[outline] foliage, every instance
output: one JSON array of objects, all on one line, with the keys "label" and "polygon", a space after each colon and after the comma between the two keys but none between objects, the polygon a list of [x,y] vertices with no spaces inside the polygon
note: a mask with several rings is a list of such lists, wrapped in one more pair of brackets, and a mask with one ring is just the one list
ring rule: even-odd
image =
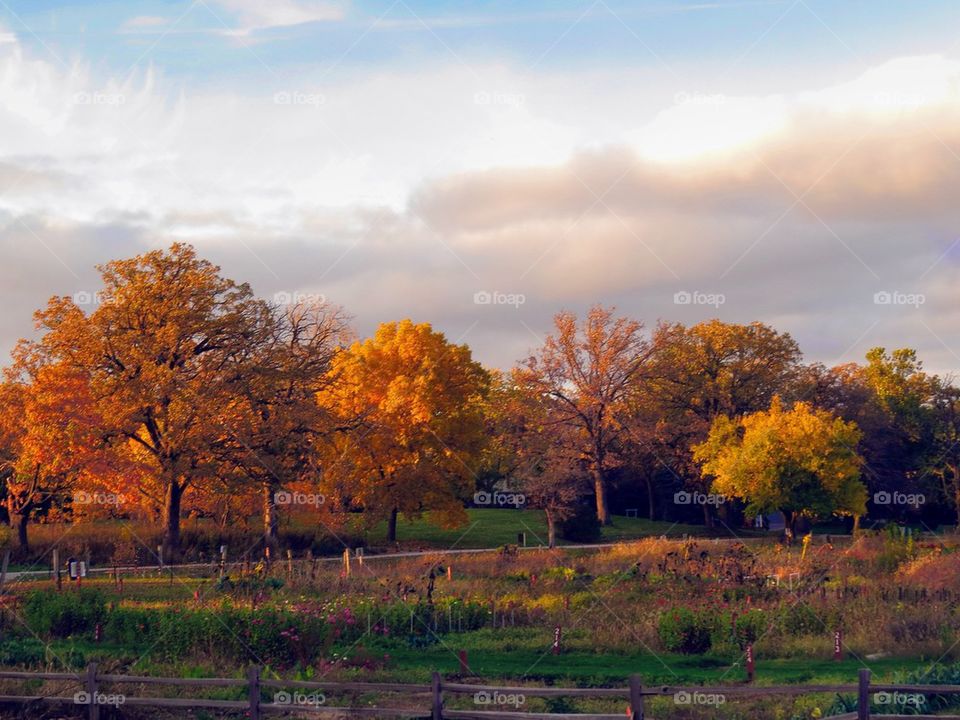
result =
[{"label": "foliage", "polygon": [[748,514],[753,515],[780,510],[792,521],[801,514],[824,518],[834,513],[860,515],[866,511],[866,489],[860,479],[861,458],[855,450],[861,435],[855,424],[846,422],[826,411],[816,409],[805,403],[798,403],[790,410],[785,410],[779,398],[775,398],[769,410],[753,413],[738,420],[723,416],[717,418],[706,441],[694,447],[695,458],[701,463],[704,477],[713,477],[714,492],[746,500]]},{"label": "foliage", "polygon": [[660,616],[658,627],[658,634],[663,647],[669,651],[685,654],[704,654],[712,647],[712,638],[718,627],[717,618],[708,611],[701,611],[681,606],[669,609]]},{"label": "foliage", "polygon": [[24,617],[27,624],[34,633],[39,636],[65,638],[81,633],[93,633],[97,625],[103,622],[107,615],[106,600],[101,590],[82,589],[64,592],[54,593],[46,591],[34,591],[27,596],[24,603]]}]

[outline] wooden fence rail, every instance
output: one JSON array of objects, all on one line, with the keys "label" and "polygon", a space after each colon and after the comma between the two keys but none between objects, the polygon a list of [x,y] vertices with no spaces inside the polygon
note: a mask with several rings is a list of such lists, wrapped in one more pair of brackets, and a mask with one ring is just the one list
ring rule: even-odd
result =
[{"label": "wooden fence rail", "polygon": [[[643,686],[639,675],[632,675],[624,686],[611,688],[578,688],[481,685],[445,681],[438,673],[433,673],[431,684],[305,681],[261,678],[261,667],[251,666],[246,678],[180,678],[136,676],[99,673],[97,663],[90,663],[83,673],[0,671],[0,680],[59,681],[73,683],[78,691],[73,695],[0,695],[0,703],[28,704],[35,703],[72,704],[85,706],[89,720],[99,720],[102,707],[115,705],[167,708],[197,708],[241,712],[253,720],[261,720],[265,715],[294,713],[301,715],[397,718],[429,718],[436,720],[622,720],[625,714],[552,714],[499,709],[454,710],[444,708],[444,695],[470,695],[490,697],[514,696],[619,699],[628,703],[626,716],[635,720],[652,720],[644,714],[644,697],[715,695],[750,698],[755,697],[790,696],[819,693],[857,694],[857,711],[834,716],[831,720],[915,720],[934,717],[938,720],[960,720],[960,715],[925,715],[871,714],[871,693],[887,693],[896,712],[897,698],[960,694],[960,685],[931,685],[872,683],[870,670],[861,669],[857,684],[764,686],[751,685],[709,686]],[[163,685],[184,687],[247,688],[247,700],[223,700],[206,698],[136,697],[116,692],[107,692],[104,686]],[[289,693],[289,689],[340,693],[359,692],[383,694],[390,693],[423,698],[420,709],[359,706],[336,707],[325,705],[325,696],[304,696],[304,701]],[[271,701],[263,702],[264,690],[276,690]]]}]

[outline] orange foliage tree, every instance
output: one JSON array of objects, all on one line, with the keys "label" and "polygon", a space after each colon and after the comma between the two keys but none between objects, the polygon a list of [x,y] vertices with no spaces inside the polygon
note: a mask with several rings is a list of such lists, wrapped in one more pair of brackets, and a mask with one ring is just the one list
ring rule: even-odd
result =
[{"label": "orange foliage tree", "polygon": [[318,402],[335,414],[342,430],[331,437],[323,480],[329,495],[345,505],[362,508],[367,521],[388,520],[388,539],[395,542],[398,513],[411,518],[429,509],[446,526],[465,520],[463,501],[473,491],[475,474],[484,442],[483,399],[489,384],[488,373],[472,359],[468,346],[453,344],[429,326],[406,321],[381,324],[374,336],[336,354],[330,372],[337,381],[318,394]]}]

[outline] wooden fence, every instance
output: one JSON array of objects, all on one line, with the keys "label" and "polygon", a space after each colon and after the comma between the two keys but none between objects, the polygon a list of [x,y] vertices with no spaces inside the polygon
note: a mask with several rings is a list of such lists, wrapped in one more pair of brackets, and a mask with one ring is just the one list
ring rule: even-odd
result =
[{"label": "wooden fence", "polygon": [[[26,705],[36,703],[70,704],[84,706],[89,720],[99,720],[102,708],[113,706],[208,709],[241,713],[253,720],[260,720],[268,714],[388,718],[430,718],[434,720],[545,720],[563,718],[582,720],[653,719],[644,715],[644,698],[666,696],[691,698],[713,696],[750,698],[805,695],[815,693],[856,694],[857,711],[833,716],[831,720],[908,719],[960,720],[960,715],[871,714],[871,693],[883,693],[897,706],[896,698],[960,694],[960,685],[917,685],[873,684],[869,670],[861,669],[858,684],[765,686],[750,685],[696,686],[643,686],[638,675],[632,675],[624,686],[612,688],[580,688],[476,685],[446,681],[434,672],[431,684],[291,681],[262,678],[260,666],[251,667],[246,678],[173,678],[101,674],[96,663],[90,663],[84,672],[56,673],[0,671],[0,680],[29,681],[57,681],[73,683],[78,690],[73,696],[55,695],[0,695],[0,703]],[[623,700],[626,712],[614,714],[555,714],[495,709],[454,710],[444,708],[444,697],[453,695],[473,695],[477,697],[524,696],[547,698],[565,697]],[[222,700],[207,698],[135,697],[104,688],[126,685],[160,685],[180,687],[245,688],[247,700]],[[423,698],[417,709],[362,706],[329,706],[322,695],[303,696],[299,691],[346,693],[396,694]],[[263,702],[263,693],[273,691],[273,701]]]}]

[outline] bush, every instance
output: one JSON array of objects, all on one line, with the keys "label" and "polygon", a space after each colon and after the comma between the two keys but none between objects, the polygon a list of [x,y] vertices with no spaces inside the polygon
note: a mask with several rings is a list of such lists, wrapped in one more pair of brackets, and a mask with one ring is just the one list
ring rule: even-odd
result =
[{"label": "bush", "polygon": [[58,592],[40,591],[33,591],[27,597],[24,604],[24,614],[28,627],[39,636],[66,638],[78,633],[93,632],[96,625],[103,622],[106,616],[106,603],[103,594],[96,590],[83,589],[75,591]]},{"label": "bush", "polygon": [[704,654],[712,647],[712,635],[718,625],[709,613],[694,611],[684,607],[678,607],[669,610],[661,615],[658,626],[658,634],[661,642],[666,650],[686,654]]},{"label": "bush", "polygon": [[780,618],[780,626],[784,633],[793,637],[821,634],[825,632],[827,627],[825,619],[812,607],[804,603],[789,605],[783,612]]},{"label": "bush", "polygon": [[601,526],[596,516],[596,511],[592,506],[582,504],[577,506],[572,516],[558,523],[558,533],[562,539],[572,542],[588,543],[600,541],[601,537]]}]

